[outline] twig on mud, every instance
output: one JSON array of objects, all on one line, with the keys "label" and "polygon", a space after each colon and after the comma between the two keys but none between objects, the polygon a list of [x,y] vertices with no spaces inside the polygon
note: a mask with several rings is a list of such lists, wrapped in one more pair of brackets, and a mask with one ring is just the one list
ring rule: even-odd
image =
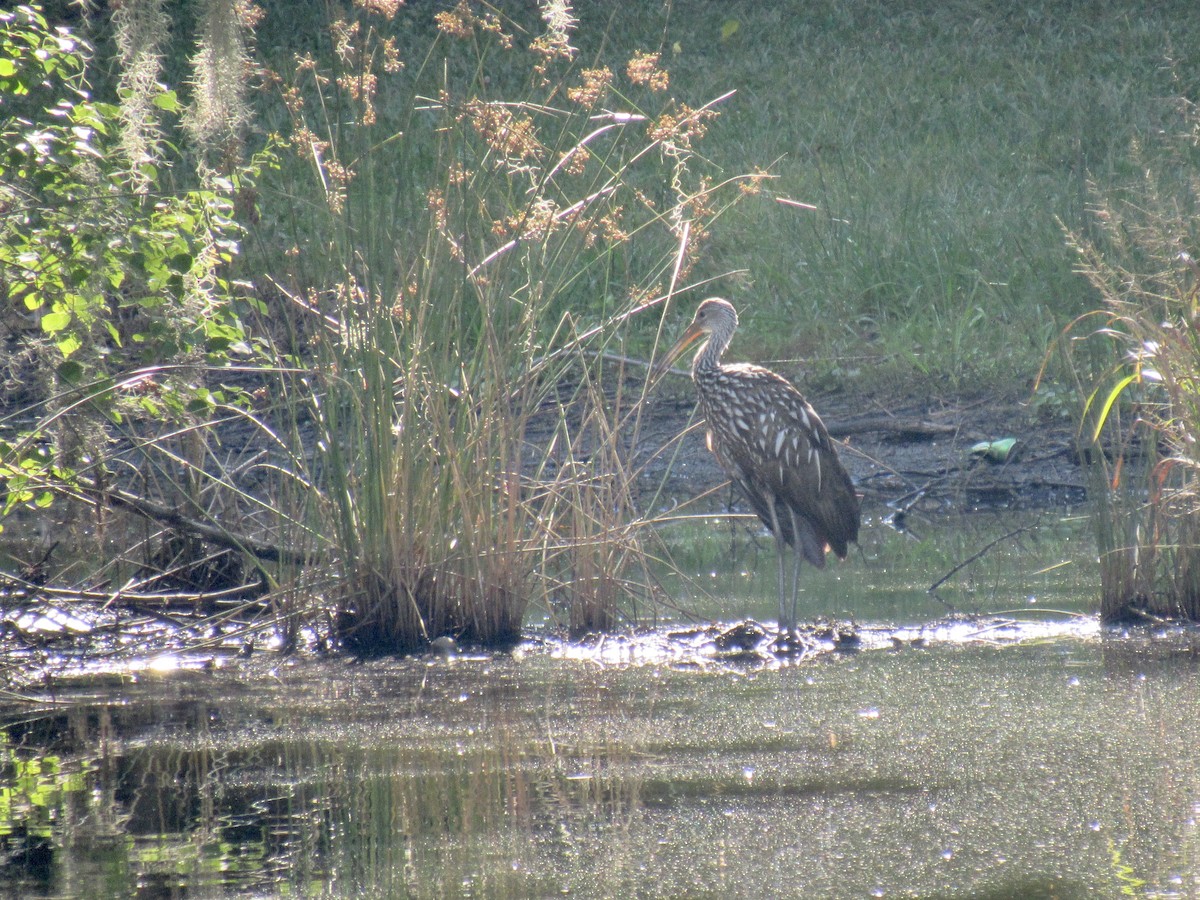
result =
[{"label": "twig on mud", "polygon": [[932,593],[959,571],[979,559],[997,545],[1030,529],[1034,526],[1026,525],[1011,531],[997,538],[990,542],[974,554],[956,565],[927,589],[928,593]]},{"label": "twig on mud", "polygon": [[320,561],[320,555],[312,551],[305,552],[288,550],[277,546],[261,544],[249,538],[197,520],[181,513],[176,509],[114,487],[102,488],[78,478],[78,485],[82,491],[94,500],[106,502],[129,509],[142,516],[183,530],[223,547],[248,554],[259,560],[307,565]]},{"label": "twig on mud", "polygon": [[115,591],[100,591],[81,588],[66,588],[45,584],[38,584],[7,572],[0,572],[0,588],[4,589],[5,599],[35,600],[41,597],[66,601],[92,602],[101,603],[106,608],[115,604],[130,604],[166,606],[179,605],[199,605],[235,598],[240,606],[249,604],[243,599],[249,591],[259,588],[257,584],[244,584],[215,591],[185,592],[139,592],[122,588]]}]

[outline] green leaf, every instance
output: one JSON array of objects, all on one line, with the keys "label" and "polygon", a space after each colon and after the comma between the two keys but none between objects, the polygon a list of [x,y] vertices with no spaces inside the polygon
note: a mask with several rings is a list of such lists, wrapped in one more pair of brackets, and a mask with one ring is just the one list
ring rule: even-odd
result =
[{"label": "green leaf", "polygon": [[41,326],[44,331],[49,334],[57,333],[70,325],[72,317],[69,311],[63,310],[55,310],[44,315],[42,319]]},{"label": "green leaf", "polygon": [[10,77],[16,74],[17,69],[15,63],[10,59],[0,59],[0,77]]},{"label": "green leaf", "polygon": [[156,95],[152,101],[155,107],[168,112],[178,112],[181,107],[177,93],[173,90],[166,90]]},{"label": "green leaf", "polygon": [[187,411],[194,413],[209,412],[213,406],[213,396],[206,388],[197,388],[193,397],[187,402]]},{"label": "green leaf", "polygon": [[1120,380],[1114,387],[1106,399],[1098,415],[1092,438],[1093,442],[1097,442],[1113,406],[1127,387],[1138,379],[1138,373],[1133,373]]},{"label": "green leaf", "polygon": [[82,342],[76,335],[68,334],[59,339],[56,343],[57,348],[64,358],[68,357],[76,351],[82,346]]},{"label": "green leaf", "polygon": [[735,19],[728,19],[723,24],[721,30],[721,42],[727,41],[740,30],[740,22]]},{"label": "green leaf", "polygon": [[1017,439],[1009,437],[992,441],[985,441],[977,443],[970,448],[971,455],[985,459],[990,462],[1003,463],[1015,457],[1018,444]]},{"label": "green leaf", "polygon": [[77,383],[84,373],[84,366],[77,361],[71,360],[64,360],[57,368],[58,375],[62,381],[68,384],[73,384]]}]

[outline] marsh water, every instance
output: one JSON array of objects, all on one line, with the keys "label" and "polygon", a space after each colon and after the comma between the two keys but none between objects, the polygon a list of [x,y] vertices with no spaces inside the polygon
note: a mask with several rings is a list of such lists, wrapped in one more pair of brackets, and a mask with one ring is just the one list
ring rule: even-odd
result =
[{"label": "marsh water", "polygon": [[[254,654],[250,659],[147,659],[121,670],[61,678],[29,701],[2,703],[4,767],[0,772],[0,896],[54,898],[280,896],[363,897],[1188,897],[1200,895],[1200,674],[1189,634],[1104,632],[1090,613],[1096,590],[1085,525],[1045,513],[1017,534],[1011,517],[926,524],[916,536],[872,525],[860,556],[807,582],[800,617],[855,617],[862,639],[856,650],[828,650],[786,661],[724,659],[668,612],[654,629],[576,644],[550,639],[531,621],[529,642],[513,652],[363,661]],[[772,547],[703,524],[681,541],[676,560],[704,588],[676,586],[694,619],[770,618],[775,608]],[[930,594],[929,585],[997,538],[993,548]]]}]

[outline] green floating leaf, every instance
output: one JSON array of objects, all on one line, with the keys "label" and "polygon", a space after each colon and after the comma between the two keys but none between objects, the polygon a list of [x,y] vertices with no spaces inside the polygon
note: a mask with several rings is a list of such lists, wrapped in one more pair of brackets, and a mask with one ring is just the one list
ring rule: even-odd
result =
[{"label": "green floating leaf", "polygon": [[740,22],[735,19],[728,19],[723,24],[721,30],[721,41],[727,41],[740,30]]},{"label": "green floating leaf", "polygon": [[1006,462],[1015,457],[1019,444],[1017,439],[1011,437],[990,441],[985,441],[977,443],[970,448],[970,455],[988,460],[990,462],[1001,463]]}]

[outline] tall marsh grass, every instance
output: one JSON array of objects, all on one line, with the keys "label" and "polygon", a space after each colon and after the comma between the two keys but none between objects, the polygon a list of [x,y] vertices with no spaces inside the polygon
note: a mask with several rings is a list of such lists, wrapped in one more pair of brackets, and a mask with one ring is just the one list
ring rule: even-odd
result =
[{"label": "tall marsh grass", "polygon": [[[715,223],[740,199],[759,191],[764,176],[731,177],[697,151],[721,112],[722,95],[694,105],[673,98],[669,72],[653,47],[585,63],[573,45],[576,23],[569,4],[549,1],[512,12],[469,4],[410,10],[395,2],[259,7],[214,0],[196,29],[193,76],[182,96],[161,86],[171,13],[151,0],[131,0],[115,15],[117,91],[125,100],[123,150],[111,154],[121,188],[104,195],[152,217],[113,267],[144,259],[152,292],[113,274],[90,307],[109,328],[58,340],[71,391],[0,421],[0,477],[7,508],[84,500],[95,509],[94,534],[116,548],[85,577],[79,599],[176,604],[212,615],[210,641],[272,628],[287,646],[328,633],[356,652],[413,651],[442,635],[491,645],[517,640],[531,602],[576,634],[636,619],[654,599],[653,531],[638,509],[636,443],[645,381],[625,342],[648,348],[674,295],[691,287]],[[283,16],[311,39],[310,51],[293,54],[253,40],[264,15],[280,29]],[[175,159],[174,138],[183,148],[172,182],[197,181],[195,208],[126,174],[126,165],[154,183]],[[57,463],[45,434],[78,435],[86,425],[94,433],[74,472]],[[7,319],[54,350],[16,308]],[[18,222],[3,231],[6,252],[26,238]],[[45,321],[61,330],[81,317],[57,311]],[[134,511],[138,525],[117,524],[113,509]],[[60,202],[45,208],[68,220],[73,212]],[[100,246],[125,248],[100,228]],[[33,597],[38,584],[16,580]]]},{"label": "tall marsh grass", "polygon": [[279,344],[302,362],[280,387],[292,460],[304,460],[302,507],[287,516],[332,563],[333,578],[322,587],[339,637],[362,652],[416,649],[441,635],[490,644],[516,640],[529,603],[539,601],[574,632],[614,627],[652,589],[635,498],[636,464],[629,454],[642,382],[612,360],[631,327],[653,331],[667,299],[685,285],[712,224],[756,179],[716,181],[694,151],[718,113],[716,103],[692,107],[669,99],[669,76],[655,53],[636,53],[620,71],[577,64],[570,7],[549,1],[539,7],[541,21],[518,22],[462,4],[436,14],[431,46],[422,58],[401,59],[388,10],[372,3],[329,22],[333,68],[309,56],[275,81],[280,96],[282,164],[263,206],[286,212],[266,227],[285,229],[294,247],[279,264],[271,327]]},{"label": "tall marsh grass", "polygon": [[1144,174],[1140,181],[1121,192],[1095,192],[1093,237],[1071,235],[1082,273],[1099,293],[1103,306],[1077,320],[1068,331],[1070,356],[1084,402],[1080,446],[1089,468],[1092,510],[1100,555],[1102,583],[1101,614],[1106,621],[1146,618],[1200,619],[1200,363],[1200,269],[1193,255],[1200,251],[1200,159],[1196,153],[1200,119],[1191,103],[1180,101],[1180,125],[1165,139],[1170,167],[1149,165],[1135,146],[1134,154]]}]

